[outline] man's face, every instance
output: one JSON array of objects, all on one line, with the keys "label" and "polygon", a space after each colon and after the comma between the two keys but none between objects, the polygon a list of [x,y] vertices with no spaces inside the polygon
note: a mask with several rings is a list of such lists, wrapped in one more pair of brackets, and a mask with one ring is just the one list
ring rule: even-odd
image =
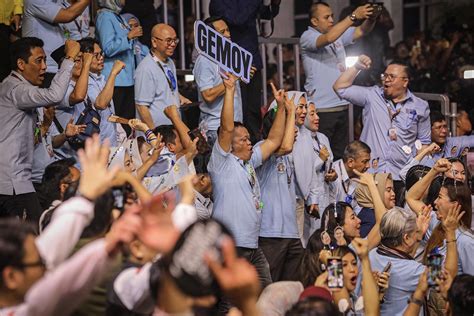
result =
[{"label": "man's face", "polygon": [[332,11],[331,8],[323,5],[318,5],[317,9],[314,16],[311,18],[311,22],[314,27],[320,32],[323,34],[327,33],[333,26],[334,24],[334,16]]},{"label": "man's face", "polygon": [[445,120],[442,121],[433,123],[432,127],[431,128],[431,137],[432,141],[441,146],[445,144],[447,136],[447,124]]},{"label": "man's face", "polygon": [[80,178],[80,172],[77,168],[73,166],[69,168],[70,174],[63,179],[60,183],[60,187],[59,187],[61,195],[61,199],[63,199],[64,195],[68,189],[68,188],[72,186],[76,186],[76,188]]},{"label": "man's face", "polygon": [[354,169],[362,173],[366,172],[370,167],[370,154],[364,151],[362,151],[357,154],[355,159],[350,158],[349,161],[349,167],[354,170]]},{"label": "man's face", "polygon": [[461,111],[458,113],[457,122],[458,136],[462,136],[467,134],[468,133],[472,130],[472,125],[467,112],[465,111]]},{"label": "man's face", "polygon": [[177,37],[176,33],[174,29],[170,27],[162,27],[154,32],[152,35],[152,46],[158,53],[164,57],[171,57],[174,53],[177,46]]},{"label": "man's face", "polygon": [[43,82],[47,67],[46,64],[46,56],[43,48],[39,47],[35,47],[30,50],[31,54],[27,61],[20,59],[17,60],[17,66],[19,71],[25,79],[35,86],[40,86]]},{"label": "man's face", "polygon": [[234,129],[232,143],[232,153],[239,158],[245,161],[250,160],[252,153],[252,145],[250,140],[250,136],[248,130],[244,127],[239,126]]},{"label": "man's face", "polygon": [[392,64],[387,67],[383,75],[383,79],[382,81],[384,92],[385,97],[389,99],[395,99],[405,94],[407,90],[408,84],[408,77],[405,71],[403,66],[401,65]]},{"label": "man's face", "polygon": [[319,117],[316,110],[314,103],[310,103],[308,107],[308,120],[309,124],[308,128],[313,132],[317,132],[319,129]]},{"label": "man's face", "polygon": [[90,68],[90,72],[94,73],[99,74],[101,73],[104,67],[104,56],[102,50],[98,44],[94,44],[94,49],[93,53],[94,57],[92,58],[92,62]]},{"label": "man's face", "polygon": [[217,20],[217,21],[212,22],[212,24],[214,28],[217,32],[221,34],[226,38],[230,40],[231,38],[231,36],[229,28],[225,21],[221,20]]},{"label": "man's face", "polygon": [[296,125],[298,126],[302,126],[304,123],[307,113],[307,101],[305,97],[303,96],[301,96],[296,106],[295,117]]}]

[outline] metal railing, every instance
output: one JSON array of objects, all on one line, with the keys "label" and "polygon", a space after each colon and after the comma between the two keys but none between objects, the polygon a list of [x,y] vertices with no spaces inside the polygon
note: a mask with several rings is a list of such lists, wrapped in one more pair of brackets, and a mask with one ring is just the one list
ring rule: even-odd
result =
[{"label": "metal railing", "polygon": [[416,96],[424,100],[429,101],[436,101],[441,103],[441,112],[445,117],[448,124],[449,136],[456,136],[456,129],[457,107],[457,103],[450,103],[449,97],[447,95],[443,94],[426,93],[420,92],[413,92]]}]

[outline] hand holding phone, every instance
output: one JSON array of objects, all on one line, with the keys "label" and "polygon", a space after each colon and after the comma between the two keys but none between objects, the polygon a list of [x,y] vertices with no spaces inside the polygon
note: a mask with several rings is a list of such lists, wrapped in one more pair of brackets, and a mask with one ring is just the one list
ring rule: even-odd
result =
[{"label": "hand holding phone", "polygon": [[329,257],[327,261],[328,265],[327,269],[328,273],[328,288],[331,289],[342,289],[344,285],[343,273],[342,258],[338,257]]}]

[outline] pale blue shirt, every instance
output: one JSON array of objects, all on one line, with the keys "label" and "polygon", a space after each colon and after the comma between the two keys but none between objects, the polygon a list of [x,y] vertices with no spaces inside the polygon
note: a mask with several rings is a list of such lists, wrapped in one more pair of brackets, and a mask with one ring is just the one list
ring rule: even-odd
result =
[{"label": "pale blue shirt", "polygon": [[305,89],[308,92],[309,100],[317,104],[319,109],[331,108],[347,104],[348,102],[340,98],[334,91],[332,87],[334,83],[345,69],[345,61],[346,55],[344,47],[353,43],[355,27],[348,28],[335,42],[320,48],[316,48],[316,41],[322,34],[314,28],[310,26],[301,36],[300,41],[302,60],[306,76]]},{"label": "pale blue shirt", "polygon": [[333,165],[333,169],[337,172],[338,177],[335,181],[330,183],[330,203],[341,201],[348,203],[351,205],[356,214],[360,211],[360,207],[359,207],[355,198],[355,191],[357,187],[357,183],[349,178],[348,174],[342,159],[336,160]]},{"label": "pale blue shirt", "polygon": [[[199,55],[195,63],[193,70],[194,77],[199,91],[198,96],[200,103],[200,109],[201,113],[200,117],[200,121],[205,123],[207,126],[207,130],[216,131],[220,125],[220,117],[225,95],[218,96],[213,102],[207,103],[202,97],[201,93],[204,91],[217,86],[223,83],[223,81],[219,72],[219,66],[202,55]],[[234,121],[241,122],[243,121],[242,105],[240,85],[237,83],[234,96]]]},{"label": "pale blue shirt", "polygon": [[62,8],[61,4],[57,1],[49,0],[24,0],[24,13],[22,23],[22,37],[36,37],[41,39],[45,42],[43,48],[46,54],[47,73],[56,73],[58,70],[58,64],[50,57],[51,53],[65,43],[65,39],[63,35],[63,31],[59,24],[54,23],[54,20],[59,12]]},{"label": "pale blue shirt", "polygon": [[[165,115],[163,111],[169,105],[175,105],[180,106],[180,102],[178,88],[173,91],[170,88],[165,72],[169,69],[173,74],[176,80],[176,69],[174,63],[171,58],[168,58],[167,62],[155,61],[153,57],[149,53],[137,67],[135,75],[135,104],[147,106],[149,109],[155,126],[173,124]],[[156,62],[160,62],[163,67],[163,72]]]},{"label": "pale blue shirt", "polygon": [[[111,122],[107,121],[110,116],[115,114],[113,100],[111,100],[109,106],[105,109],[102,110],[96,109],[99,113],[101,118],[100,125],[100,130],[99,134],[101,142],[105,142],[105,139],[109,139],[111,148],[118,146],[117,139],[117,134],[116,123]],[[91,99],[90,100],[93,107],[97,98],[104,88],[106,84],[106,80],[103,74],[99,75],[93,73],[89,73],[87,96]],[[79,117],[81,113],[85,108],[85,101],[80,103],[79,103],[74,106],[74,122],[76,122]]]},{"label": "pale blue shirt", "polygon": [[[34,147],[32,169],[32,182],[41,183],[45,168],[51,163],[55,161],[55,159],[52,144],[52,136],[58,134],[56,130],[53,122],[48,130],[46,134],[41,137],[41,142],[37,143]],[[38,120],[40,124],[43,120],[44,112],[42,107],[37,109],[38,116]]]},{"label": "pale blue shirt", "polygon": [[[415,96],[408,89],[405,100],[397,104],[395,109],[390,101],[385,99],[382,88],[377,86],[367,87],[363,87],[354,85],[347,88],[340,89],[337,91],[340,96],[351,103],[363,107],[363,130],[359,139],[369,145],[372,151],[371,158],[375,159],[379,158],[378,169],[369,171],[391,173],[394,180],[400,180],[400,171],[408,162],[410,158],[416,150],[415,145],[415,140],[420,140],[422,144],[431,144],[431,139],[430,110],[427,102]],[[388,130],[394,127],[397,135],[396,140],[391,140],[388,135]],[[389,111],[393,113],[400,111],[394,118],[392,124],[391,121]],[[410,150],[408,153],[403,150],[406,145]]]},{"label": "pale blue shirt", "polygon": [[262,221],[260,231],[260,237],[279,238],[299,238],[296,216],[296,206],[295,177],[292,153],[282,156],[273,155],[256,170],[261,188],[261,193],[263,205],[262,216]]},{"label": "pale blue shirt", "polygon": [[213,183],[213,189],[214,205],[212,217],[220,221],[228,227],[235,238],[236,246],[254,249],[258,248],[258,242],[262,213],[261,209],[256,206],[256,199],[260,200],[255,191],[255,187],[259,187],[258,180],[255,174],[255,181],[254,190],[252,187],[248,168],[257,168],[262,165],[262,154],[259,146],[254,148],[251,158],[247,163],[248,167],[238,158],[230,152],[225,152],[220,146],[218,141],[216,141],[212,151],[211,157],[208,166],[208,170]]},{"label": "pale blue shirt", "polygon": [[58,103],[62,100],[67,88],[73,66],[73,61],[65,60],[57,74],[53,79],[50,88],[42,89],[32,85],[18,73],[14,72],[0,83],[0,150],[2,157],[0,161],[0,194],[9,195],[35,192],[31,180],[31,171],[33,158],[34,140],[34,131],[36,115],[36,108]]},{"label": "pale blue shirt", "polygon": [[[55,111],[55,116],[57,120],[61,126],[62,130],[65,130],[71,118],[73,118],[74,110],[74,105],[71,106],[69,102],[69,98],[75,87],[76,82],[70,79],[67,91],[62,101],[56,106]],[[58,159],[73,157],[77,159],[77,155],[75,150],[71,148],[67,140],[63,145],[58,148],[54,148],[55,158]],[[54,136],[60,134],[59,130],[56,125],[54,120],[52,124],[55,128],[51,135]],[[73,119],[73,125],[75,122]]]},{"label": "pale blue shirt", "polygon": [[[382,271],[389,261],[392,262],[392,266],[390,274],[390,279],[389,286],[385,294],[385,302],[380,305],[380,315],[385,316],[402,316],[408,305],[407,301],[415,290],[418,284],[419,278],[425,269],[425,266],[414,260],[396,258],[387,256],[384,256],[377,253],[377,247],[368,253],[371,265],[373,271]],[[422,310],[419,314],[422,315]]]},{"label": "pale blue shirt", "polygon": [[[90,23],[89,6],[87,6],[83,12],[73,21],[68,23],[60,24],[63,30],[64,34],[69,36],[69,39],[75,40],[77,41],[90,36],[89,32],[90,28]],[[71,5],[67,0],[63,0],[61,4],[64,9],[68,9]]]},{"label": "pale blue shirt", "polygon": [[441,158],[446,158],[457,157],[461,156],[463,149],[468,148],[474,147],[474,134],[469,136],[447,137],[446,142],[442,147],[440,152],[436,153],[431,156],[427,156],[419,163],[431,167],[435,164],[435,162]]}]

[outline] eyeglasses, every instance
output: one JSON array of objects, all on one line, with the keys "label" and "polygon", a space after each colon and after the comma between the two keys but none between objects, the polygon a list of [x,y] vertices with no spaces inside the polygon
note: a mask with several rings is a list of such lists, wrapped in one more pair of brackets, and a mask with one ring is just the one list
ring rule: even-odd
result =
[{"label": "eyeglasses", "polygon": [[403,76],[398,76],[391,74],[384,73],[380,75],[381,80],[384,81],[388,79],[391,81],[392,81],[398,78],[405,78],[405,79],[409,77]]},{"label": "eyeglasses", "polygon": [[105,55],[103,51],[100,52],[94,53],[93,54],[94,58],[97,60],[101,59],[99,58],[104,58]]},{"label": "eyeglasses", "polygon": [[155,38],[166,43],[168,45],[172,45],[173,43],[177,45],[180,41],[180,39],[178,38],[170,38],[162,39],[158,37],[152,36]]},{"label": "eyeglasses", "polygon": [[13,266],[15,266],[22,269],[32,267],[37,267],[46,268],[46,264],[44,260],[41,257],[37,260],[39,261],[28,263],[20,263]]}]

